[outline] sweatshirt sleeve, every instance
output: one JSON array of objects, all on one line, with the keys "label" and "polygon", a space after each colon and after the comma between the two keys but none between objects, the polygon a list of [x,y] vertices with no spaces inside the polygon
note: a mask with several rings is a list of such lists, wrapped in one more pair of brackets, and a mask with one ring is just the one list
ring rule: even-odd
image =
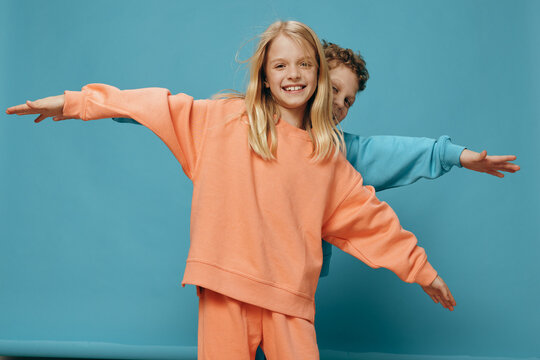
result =
[{"label": "sweatshirt sleeve", "polygon": [[322,231],[324,239],[362,261],[372,268],[384,267],[394,272],[401,279],[406,282],[415,282],[423,286],[430,285],[438,274],[429,263],[423,248],[417,246],[417,240],[413,234],[403,229],[394,211],[384,202],[379,201],[375,196],[374,188],[370,186],[363,186],[361,176],[357,183],[324,223]]},{"label": "sweatshirt sleeve", "polygon": [[148,88],[122,91],[112,86],[101,84],[90,84],[83,87],[81,92],[71,91],[65,91],[65,102],[63,110],[63,116],[80,118],[84,120],[89,120],[105,118],[130,118],[152,130],[168,147],[180,163],[187,176],[191,179],[199,156],[207,124],[207,108],[210,100],[195,100],[186,94],[171,95],[168,89],[158,88]]},{"label": "sweatshirt sleeve", "polygon": [[354,168],[362,174],[365,184],[372,185],[378,191],[411,184],[421,178],[434,179],[448,172],[454,166],[461,167],[460,156],[465,147],[453,144],[448,136],[444,135],[435,140],[427,138],[395,136],[381,136],[363,137],[356,135],[344,133],[347,150],[347,158]]}]

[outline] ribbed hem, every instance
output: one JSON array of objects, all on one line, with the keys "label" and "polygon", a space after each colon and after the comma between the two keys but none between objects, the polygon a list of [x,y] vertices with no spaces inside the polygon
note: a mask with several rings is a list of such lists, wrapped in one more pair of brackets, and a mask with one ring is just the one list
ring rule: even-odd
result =
[{"label": "ribbed hem", "polygon": [[276,312],[291,316],[305,319],[314,323],[315,309],[315,304],[314,300],[294,293],[290,291],[265,282],[243,276],[237,273],[228,271],[215,266],[197,261],[188,259],[182,283],[182,285],[189,284],[203,287],[240,301],[267,309]]},{"label": "ribbed hem", "polygon": [[64,93],[65,97],[63,111],[63,116],[68,117],[79,118],[83,119],[84,115],[84,96],[82,92],[76,91],[65,91]]}]

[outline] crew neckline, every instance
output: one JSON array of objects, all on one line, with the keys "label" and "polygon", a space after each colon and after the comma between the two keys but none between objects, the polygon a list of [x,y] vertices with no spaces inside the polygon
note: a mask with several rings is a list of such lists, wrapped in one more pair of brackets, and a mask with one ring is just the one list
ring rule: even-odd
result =
[{"label": "crew neckline", "polygon": [[276,123],[276,126],[284,129],[289,133],[299,136],[308,140],[311,141],[311,139],[307,131],[294,126],[290,124],[284,120],[280,117]]}]

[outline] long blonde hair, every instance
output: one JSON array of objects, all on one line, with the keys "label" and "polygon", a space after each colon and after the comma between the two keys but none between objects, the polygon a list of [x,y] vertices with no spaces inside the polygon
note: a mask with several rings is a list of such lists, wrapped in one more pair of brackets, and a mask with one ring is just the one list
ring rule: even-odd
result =
[{"label": "long blonde hair", "polygon": [[312,156],[317,160],[325,159],[342,151],[346,151],[342,132],[338,129],[332,113],[332,96],[329,70],[322,46],[315,32],[306,25],[297,21],[277,21],[270,25],[259,37],[258,45],[253,55],[247,60],[250,64],[250,79],[245,95],[233,94],[224,94],[223,97],[244,97],[250,127],[248,138],[249,144],[254,151],[265,160],[275,159],[277,147],[277,135],[275,125],[276,116],[280,116],[278,107],[271,95],[264,87],[264,66],[269,45],[278,35],[284,34],[302,45],[308,45],[312,47],[315,53],[318,66],[318,80],[317,88],[308,103],[306,109],[303,126],[311,138],[313,145]]}]

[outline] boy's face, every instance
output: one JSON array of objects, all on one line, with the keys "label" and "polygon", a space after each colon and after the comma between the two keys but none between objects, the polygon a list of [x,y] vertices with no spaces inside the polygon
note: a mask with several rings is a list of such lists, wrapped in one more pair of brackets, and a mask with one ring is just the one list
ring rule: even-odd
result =
[{"label": "boy's face", "polygon": [[343,64],[340,64],[329,71],[329,73],[333,90],[333,113],[337,121],[340,122],[346,117],[349,109],[353,104],[355,100],[356,94],[358,91],[358,81],[356,75],[350,68]]},{"label": "boy's face", "polygon": [[287,36],[283,35],[279,35],[270,43],[264,67],[266,77],[265,86],[270,89],[273,97],[279,107],[291,110],[304,110],[308,101],[314,93],[317,87],[317,65],[314,50],[309,47],[302,47],[298,43]]}]

